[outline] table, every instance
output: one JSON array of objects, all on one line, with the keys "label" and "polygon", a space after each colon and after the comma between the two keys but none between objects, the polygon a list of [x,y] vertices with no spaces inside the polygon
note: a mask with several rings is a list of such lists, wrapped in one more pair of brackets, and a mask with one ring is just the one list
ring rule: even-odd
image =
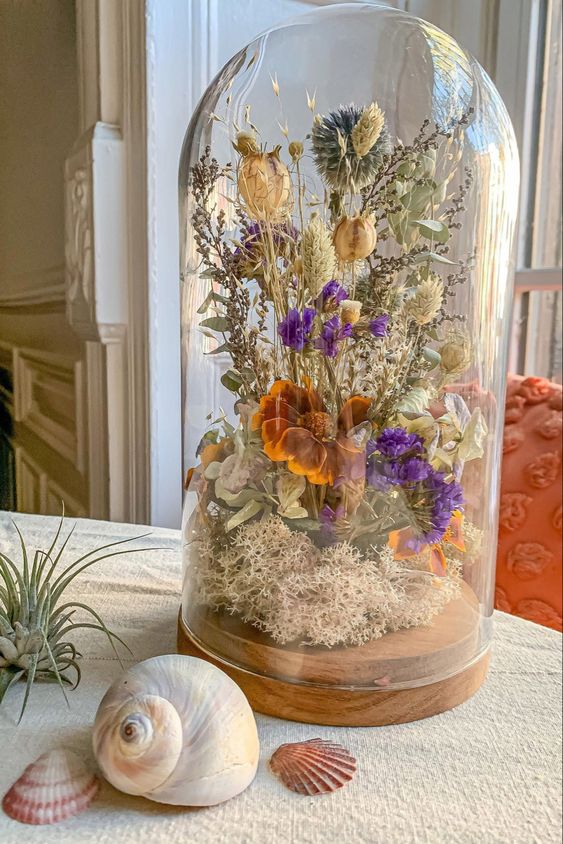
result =
[{"label": "table", "polygon": [[[4,844],[28,843],[165,844],[384,844],[490,844],[498,842],[549,844],[561,840],[561,635],[504,613],[496,613],[496,634],[491,675],[481,690],[461,707],[428,720],[384,728],[340,728],[309,726],[257,715],[262,755],[256,780],[246,792],[226,804],[207,809],[185,809],[163,806],[119,793],[105,782],[90,810],[62,824],[45,827],[23,827],[0,813],[0,841]],[[153,530],[139,545],[151,550],[106,560],[76,580],[72,593],[99,611],[106,623],[127,641],[136,657],[125,664],[174,651],[181,580],[180,535],[178,531],[79,519],[71,547],[79,550]],[[22,723],[15,726],[24,687],[12,687],[0,715],[0,794],[4,793],[26,765],[44,751],[64,745],[91,760],[90,729],[99,702],[107,687],[122,671],[103,635],[75,636],[83,654],[81,686],[69,695],[69,710],[57,686],[36,685]],[[333,795],[310,798],[288,793],[268,771],[267,760],[280,743],[315,737],[331,738],[345,745],[359,760],[355,780]],[[18,514],[14,517],[31,546],[45,548],[58,520]],[[0,513],[0,549],[19,557],[10,514]]]}]

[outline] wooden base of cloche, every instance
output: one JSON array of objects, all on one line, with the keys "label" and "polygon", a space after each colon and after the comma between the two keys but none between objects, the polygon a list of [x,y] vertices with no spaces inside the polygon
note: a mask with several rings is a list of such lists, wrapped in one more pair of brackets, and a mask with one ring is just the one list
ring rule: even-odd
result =
[{"label": "wooden base of cloche", "polygon": [[[308,723],[342,726],[380,726],[407,722],[429,717],[457,706],[475,693],[485,679],[489,663],[489,653],[485,652],[472,662],[470,658],[479,652],[479,615],[477,599],[469,586],[463,583],[461,597],[450,602],[430,626],[398,631],[361,646],[332,649],[300,646],[280,648],[266,635],[230,615],[212,612],[203,613],[191,619],[198,638],[185,627],[180,611],[178,626],[178,652],[207,660],[225,671],[242,688],[255,711],[281,718]],[[447,678],[436,682],[424,683],[424,678],[442,676]],[[411,683],[414,677],[419,685],[396,689],[397,685]],[[470,663],[468,667],[456,673],[456,667]],[[391,690],[384,688],[389,682],[396,687]]]}]

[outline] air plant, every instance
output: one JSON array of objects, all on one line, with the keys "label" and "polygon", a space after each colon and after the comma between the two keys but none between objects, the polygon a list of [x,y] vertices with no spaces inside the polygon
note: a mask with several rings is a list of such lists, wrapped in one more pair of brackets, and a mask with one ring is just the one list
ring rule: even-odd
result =
[{"label": "air plant", "polygon": [[[96,611],[82,602],[63,600],[68,587],[80,573],[104,559],[122,554],[147,549],[107,550],[133,540],[125,539],[102,546],[86,553],[63,568],[59,568],[63,554],[74,531],[74,526],[56,551],[64,520],[64,513],[48,551],[35,550],[31,559],[24,537],[14,522],[21,546],[21,566],[0,550],[0,704],[11,685],[22,678],[26,681],[26,687],[19,719],[23,716],[33,684],[37,681],[58,682],[68,704],[65,687],[76,688],[82,677],[78,661],[81,655],[67,637],[73,631],[81,629],[98,630],[106,635],[118,659],[116,641],[131,653],[127,645],[114,633],[108,629]],[[87,613],[90,620],[82,621],[73,619],[77,610]],[[74,671],[73,680],[67,675]]]}]

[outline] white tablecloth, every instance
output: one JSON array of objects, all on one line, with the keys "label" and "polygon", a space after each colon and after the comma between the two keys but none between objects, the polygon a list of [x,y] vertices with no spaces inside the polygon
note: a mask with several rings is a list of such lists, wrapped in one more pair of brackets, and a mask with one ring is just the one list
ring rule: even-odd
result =
[{"label": "white tablecloth", "polygon": [[[4,844],[36,842],[116,844],[191,844],[438,844],[491,844],[497,842],[550,844],[561,840],[561,636],[547,629],[498,612],[491,674],[485,685],[471,700],[454,710],[424,721],[386,728],[343,728],[308,726],[257,715],[261,744],[261,762],[255,782],[242,795],[218,807],[192,810],[167,807],[119,793],[106,783],[90,809],[69,821],[50,827],[25,827],[0,814],[0,841]],[[181,576],[179,531],[155,529],[142,545],[162,549],[108,559],[80,577],[71,593],[90,604],[133,649],[135,661],[174,651]],[[22,723],[15,726],[24,687],[12,687],[0,712],[0,794],[4,793],[27,764],[46,750],[64,745],[91,759],[90,729],[100,698],[121,670],[103,635],[77,636],[83,656],[81,685],[70,696],[70,710],[56,686],[36,685]],[[280,743],[318,737],[341,741],[358,759],[358,771],[353,781],[332,795],[307,798],[288,792],[267,770],[267,760]],[[71,547],[77,550],[146,531],[136,526],[79,520]],[[57,520],[16,514],[15,518],[33,547],[46,547]],[[8,514],[0,514],[0,549],[18,557],[17,542]]]}]

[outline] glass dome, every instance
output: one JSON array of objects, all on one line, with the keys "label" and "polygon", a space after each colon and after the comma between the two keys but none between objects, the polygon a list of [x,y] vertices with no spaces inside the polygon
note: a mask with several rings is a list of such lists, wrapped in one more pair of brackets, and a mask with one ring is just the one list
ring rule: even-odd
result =
[{"label": "glass dome", "polygon": [[302,687],[356,691],[409,690],[459,675],[485,656],[491,640],[504,391],[511,290],[509,271],[518,192],[518,157],[510,119],[495,87],[474,58],[435,26],[394,9],[356,3],[319,9],[265,33],[229,61],[206,91],[187,130],[180,167],[185,502],[183,529],[184,567],[181,626],[193,645],[230,671]]}]

